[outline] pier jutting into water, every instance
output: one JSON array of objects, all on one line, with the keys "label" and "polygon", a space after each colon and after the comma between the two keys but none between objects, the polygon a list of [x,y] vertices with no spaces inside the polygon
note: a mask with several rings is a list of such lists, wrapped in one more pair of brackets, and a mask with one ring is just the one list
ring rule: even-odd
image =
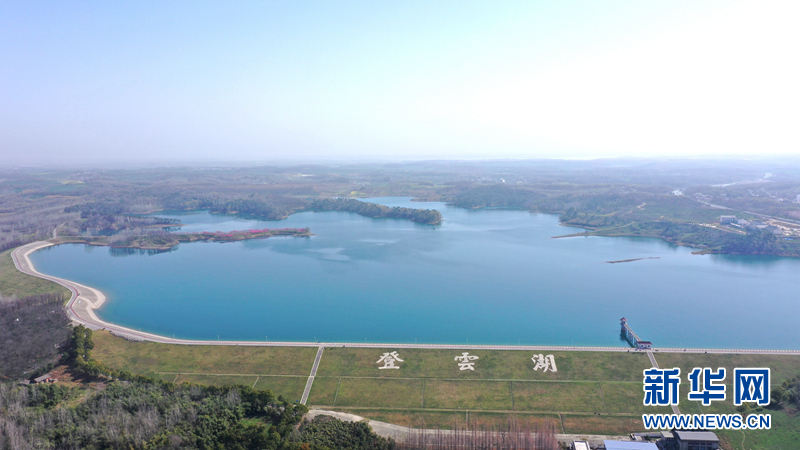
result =
[{"label": "pier jutting into water", "polygon": [[632,347],[639,349],[649,349],[652,347],[652,343],[649,341],[641,340],[638,336],[627,323],[627,319],[624,317],[620,319],[621,329],[621,333],[626,339]]}]

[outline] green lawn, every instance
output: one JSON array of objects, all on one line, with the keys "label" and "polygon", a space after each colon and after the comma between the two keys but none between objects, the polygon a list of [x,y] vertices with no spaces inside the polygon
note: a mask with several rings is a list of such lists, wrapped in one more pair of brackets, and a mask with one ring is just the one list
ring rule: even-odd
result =
[{"label": "green lawn", "polygon": [[[336,348],[325,348],[308,401],[308,405],[355,413],[369,418],[407,426],[453,428],[462,427],[469,421],[471,426],[503,427],[510,421],[544,421],[555,425],[559,433],[625,434],[643,431],[642,413],[671,413],[670,407],[643,406],[642,371],[651,366],[645,354],[637,352],[553,352],[558,371],[533,371],[532,351]],[[241,384],[270,389],[291,401],[299,400],[316,353],[316,348],[271,347],[189,346],[130,342],[100,331],[95,336],[94,357],[109,366],[145,374],[154,374],[165,380],[209,384]],[[800,357],[775,355],[724,355],[655,353],[662,368],[681,367],[680,408],[682,413],[737,413],[731,401],[714,402],[708,408],[688,400],[687,373],[694,367],[771,367],[773,386],[800,373]],[[719,431],[719,435],[730,448],[788,448],[790,442],[800,441],[800,420],[785,411],[762,410],[773,415],[773,431]],[[454,357],[466,351],[476,356],[474,371],[460,370]],[[404,361],[395,363],[400,369],[379,369],[381,354],[394,351]]]},{"label": "green lawn", "polygon": [[388,379],[366,378],[342,378],[336,397],[336,406],[384,407],[388,405],[398,408],[418,408],[422,406],[422,391],[423,379]]},{"label": "green lawn", "polygon": [[95,347],[92,357],[113,368],[144,374],[150,374],[161,372],[215,374],[280,375],[295,375],[308,376],[316,354],[315,348],[290,347],[209,346],[172,345],[149,342],[134,342],[115,337],[108,332],[98,331],[93,336]]},{"label": "green lawn", "polygon": [[[606,412],[600,388],[600,383],[596,382],[513,382],[514,409],[523,411],[560,412],[568,411],[594,413],[602,413]],[[558,392],[558,395],[553,395],[553,392]]]},{"label": "green lawn", "polygon": [[630,383],[606,382],[600,383],[606,412],[614,414],[621,414],[640,415],[645,413],[662,414],[672,414],[671,408],[667,406],[645,406],[643,403],[643,385],[641,381]]},{"label": "green lawn", "polygon": [[232,385],[243,385],[259,389],[268,389],[276,395],[282,395],[288,402],[299,402],[308,377],[294,376],[296,377],[275,376],[231,375],[187,374],[181,373],[177,374],[171,373],[158,373],[155,376],[166,381],[181,383],[185,382],[195,384],[219,386]]},{"label": "green lawn", "polygon": [[312,405],[320,405],[335,406],[337,398],[338,389],[340,385],[341,377],[326,377],[316,376],[309,395],[308,403]]},{"label": "green lawn", "polygon": [[277,395],[282,395],[288,402],[299,402],[307,381],[307,376],[284,377],[276,376],[260,376],[255,386],[256,389],[269,389]]},{"label": "green lawn", "polygon": [[440,380],[428,380],[425,387],[425,404],[426,408],[447,409],[472,409],[495,410],[512,410],[512,405],[509,382],[503,381],[460,380],[456,381]]},{"label": "green lawn", "polygon": [[797,417],[797,411],[791,412],[779,410],[766,409],[757,412],[761,414],[771,414],[772,418],[771,430],[749,430],[745,431],[721,430],[716,433],[729,444],[727,448],[746,448],[791,449],[798,448],[798,442],[800,442],[800,418]]},{"label": "green lawn", "polygon": [[[531,380],[545,380],[549,381],[566,380],[598,381],[605,380],[641,382],[643,370],[651,366],[645,354],[636,352],[626,353],[582,352],[552,352],[556,361],[557,372],[533,371],[532,351],[509,351],[415,349],[372,349],[335,347],[326,349],[318,370],[318,375],[325,376],[435,378],[460,379]],[[403,362],[395,363],[401,368],[396,370],[379,370],[377,362],[383,353],[397,351]],[[475,362],[474,371],[460,371],[455,358],[464,352],[480,357]]]},{"label": "green lawn", "polygon": [[11,255],[12,250],[8,250],[0,253],[0,293],[4,296],[9,296],[14,295],[18,298],[35,295],[54,293],[59,293],[63,295],[65,299],[68,299],[70,294],[69,290],[53,282],[19,272],[14,265]]},{"label": "green lawn", "polygon": [[800,357],[789,355],[764,355],[742,354],[700,354],[660,353],[656,352],[656,357],[660,367],[665,368],[680,367],[682,379],[696,367],[709,367],[716,371],[719,367],[726,367],[728,372],[727,381],[733,376],[733,369],[737,367],[742,368],[749,368],[769,367],[771,371],[771,384],[775,387],[785,380],[800,375]]},{"label": "green lawn", "polygon": [[256,383],[257,377],[255,376],[217,375],[180,374],[179,374],[174,382],[179,383],[186,382],[196,384],[219,386],[232,385],[243,385],[252,387]]}]

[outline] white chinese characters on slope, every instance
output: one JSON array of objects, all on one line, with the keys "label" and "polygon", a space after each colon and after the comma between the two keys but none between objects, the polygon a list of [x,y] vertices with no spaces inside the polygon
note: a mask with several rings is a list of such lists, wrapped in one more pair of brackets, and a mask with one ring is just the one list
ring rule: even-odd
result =
[{"label": "white chinese characters on slope", "polygon": [[545,355],[539,354],[535,355],[531,358],[535,365],[532,370],[537,371],[541,368],[543,373],[549,370],[553,372],[557,372],[556,364],[553,355]]},{"label": "white chinese characters on slope", "polygon": [[400,367],[395,365],[395,362],[404,362],[404,360],[400,359],[398,353],[395,351],[390,353],[384,353],[381,357],[376,363],[381,363],[385,364],[377,369],[399,369]]},{"label": "white chinese characters on slope", "polygon": [[[533,370],[537,371],[541,369],[543,373],[548,371],[557,372],[557,368],[553,354],[547,355],[540,354],[534,355],[531,359],[534,363]],[[396,362],[405,362],[399,356],[397,351],[383,353],[376,364],[384,364],[377,369],[400,369]],[[480,358],[474,355],[470,355],[469,352],[464,352],[459,356],[455,356],[453,360],[458,362],[459,371],[475,371],[475,361]]]},{"label": "white chinese characters on slope", "polygon": [[456,361],[462,361],[458,363],[458,365],[460,370],[462,371],[466,370],[470,370],[474,371],[474,362],[470,362],[479,359],[479,357],[471,355],[467,352],[463,352],[461,356],[457,356],[453,359]]}]

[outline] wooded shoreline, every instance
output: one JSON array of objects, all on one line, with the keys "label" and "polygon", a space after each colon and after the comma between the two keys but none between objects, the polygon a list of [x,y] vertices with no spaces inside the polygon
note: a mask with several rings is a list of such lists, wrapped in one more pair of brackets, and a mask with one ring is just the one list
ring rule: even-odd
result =
[{"label": "wooded shoreline", "polygon": [[111,242],[107,236],[88,237],[84,236],[65,236],[56,238],[53,242],[58,244],[69,243],[76,243],[122,249],[161,250],[169,250],[182,243],[207,241],[212,242],[233,242],[254,239],[261,239],[278,236],[309,237],[313,235],[308,227],[304,228],[289,228],[275,229],[243,230],[223,232],[168,233],[150,234],[135,236],[120,242]]}]

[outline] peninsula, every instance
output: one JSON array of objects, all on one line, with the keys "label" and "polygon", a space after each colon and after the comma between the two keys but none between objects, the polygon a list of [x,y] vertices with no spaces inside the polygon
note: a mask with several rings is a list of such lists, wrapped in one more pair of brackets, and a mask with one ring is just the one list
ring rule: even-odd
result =
[{"label": "peninsula", "polygon": [[91,237],[83,236],[65,236],[57,238],[55,243],[77,243],[123,249],[160,250],[169,250],[182,243],[206,241],[213,242],[232,242],[253,239],[260,239],[279,236],[308,237],[312,235],[308,227],[303,228],[255,229],[223,232],[219,231],[211,232],[179,233],[157,232],[153,233],[118,237],[98,236]]}]

